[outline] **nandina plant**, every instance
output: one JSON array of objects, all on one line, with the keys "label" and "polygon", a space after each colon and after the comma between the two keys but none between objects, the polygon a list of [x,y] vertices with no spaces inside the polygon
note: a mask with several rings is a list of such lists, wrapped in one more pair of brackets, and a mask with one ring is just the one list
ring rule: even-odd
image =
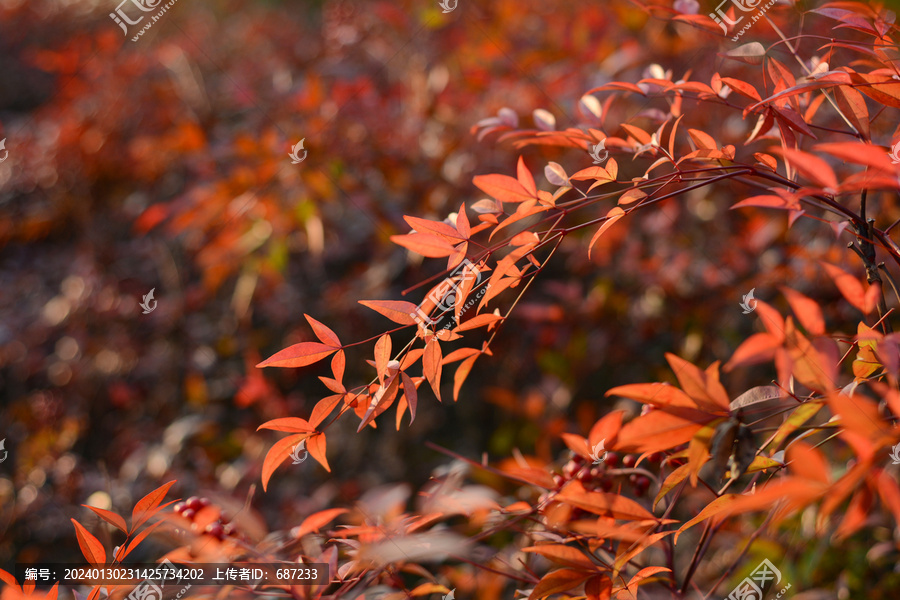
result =
[{"label": "nandina plant", "polygon": [[[721,66],[705,63],[675,79],[672,70],[651,64],[645,76],[591,88],[576,102],[577,123],[563,128],[545,108],[533,111],[534,128],[520,129],[518,115],[507,109],[475,125],[480,137],[556,153],[554,161],[510,160],[510,173],[480,174],[473,183],[489,197],[464,204],[442,221],[406,216],[411,231],[391,238],[403,248],[429,258],[446,259],[446,275],[417,302],[398,298],[359,301],[395,325],[363,341],[344,343],[329,327],[306,314],[315,341],[303,341],[276,353],[258,366],[299,368],[330,359],[331,377],[320,377],[328,392],[308,414],[268,421],[261,428],[289,434],[270,448],[262,469],[263,489],[300,444],[328,471],[328,431],[338,419],[357,418],[359,430],[383,423],[390,408],[396,428],[415,416],[422,389],[441,401],[457,401],[476,362],[496,360],[491,348],[498,336],[515,337],[510,318],[553,262],[576,246],[592,261],[612,257],[641,217],[699,193],[734,210],[783,226],[787,236],[816,227],[828,234],[794,253],[805,268],[820,270],[840,296],[828,306],[778,280],[781,308],[745,294],[742,305],[760,326],[719,360],[700,366],[673,353],[665,355],[675,382],[635,382],[603,391],[644,405],[641,411],[610,410],[586,430],[560,436],[569,455],[554,463],[522,454],[497,462],[454,456],[474,473],[487,473],[495,490],[464,484],[460,468],[426,488],[415,511],[407,507],[408,492],[388,491],[351,511],[337,508],[311,515],[276,543],[263,543],[264,534],[212,528],[221,516],[216,506],[180,506],[159,520],[165,488],[138,504],[130,529],[117,514],[96,513],[126,537],[109,560],[99,540],[76,522],[79,543],[87,561],[117,563],[143,539],[136,529],[151,517],[190,539],[168,555],[181,560],[232,560],[252,550],[257,557],[323,562],[332,566],[332,585],[284,589],[297,598],[357,598],[370,588],[398,598],[451,592],[489,598],[513,587],[529,598],[706,597],[725,594],[763,559],[779,569],[776,583],[800,591],[891,597],[900,505],[896,468],[900,403],[900,347],[892,328],[900,248],[891,238],[900,163],[893,129],[900,103],[900,75],[894,61],[894,15],[877,6],[839,1],[799,15],[793,7],[773,7],[748,34],[761,38],[719,53]],[[645,4],[648,15],[706,36],[721,35],[720,26],[687,1],[675,7]],[[371,380],[346,383],[346,351],[369,344]],[[878,552],[862,566],[844,566],[840,556],[869,539],[880,539]],[[740,16],[732,6],[721,21],[737,28]],[[423,564],[446,563],[440,579]],[[833,38],[809,33],[833,26]]]}]

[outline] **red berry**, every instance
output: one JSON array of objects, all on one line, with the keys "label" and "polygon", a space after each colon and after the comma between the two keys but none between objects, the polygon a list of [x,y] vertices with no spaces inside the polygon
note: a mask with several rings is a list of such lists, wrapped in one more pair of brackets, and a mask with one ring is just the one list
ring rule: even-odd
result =
[{"label": "red berry", "polygon": [[576,464],[576,465],[580,465],[584,464],[585,460],[581,455],[573,453],[570,460]]},{"label": "red berry", "polygon": [[634,467],[636,463],[636,459],[634,455],[629,454],[622,458],[622,464],[624,468],[630,468]]},{"label": "red berry", "polygon": [[553,476],[553,480],[556,487],[559,488],[563,485],[565,481],[564,477],[558,474],[554,474]]},{"label": "red berry", "polygon": [[652,454],[648,457],[649,462],[658,464],[659,463],[663,460],[664,456],[665,455],[661,452],[656,452]]},{"label": "red berry", "polygon": [[615,468],[619,463],[619,455],[614,452],[608,452],[604,461],[604,464],[611,468]]},{"label": "red berry", "polygon": [[182,516],[186,519],[191,520],[196,516],[196,512],[195,510],[190,508],[187,508],[182,511]]},{"label": "red berry", "polygon": [[570,461],[564,465],[562,473],[566,479],[570,479],[574,477],[577,472],[580,468],[579,466],[574,463]]},{"label": "red berry", "polygon": [[184,502],[178,502],[173,506],[173,510],[177,513],[182,513],[186,506]]},{"label": "red berry", "polygon": [[613,484],[612,480],[608,479],[605,479],[601,480],[600,485],[601,489],[605,492],[609,492],[612,488]]},{"label": "red berry", "polygon": [[190,509],[195,511],[199,511],[203,506],[199,498],[195,496],[191,496],[186,502],[186,506]]},{"label": "red berry", "polygon": [[590,469],[586,468],[582,468],[582,469],[578,474],[578,480],[583,483],[587,483],[591,481],[593,477]]},{"label": "red berry", "polygon": [[603,470],[599,465],[591,468],[590,471],[591,478],[596,479],[600,477],[603,472]]},{"label": "red berry", "polygon": [[224,529],[220,522],[216,522],[214,523],[210,523],[206,528],[206,532],[216,538],[221,539],[224,537]]},{"label": "red berry", "polygon": [[210,505],[210,502],[208,498],[204,497],[203,497],[199,499],[199,503],[201,508],[204,508]]}]

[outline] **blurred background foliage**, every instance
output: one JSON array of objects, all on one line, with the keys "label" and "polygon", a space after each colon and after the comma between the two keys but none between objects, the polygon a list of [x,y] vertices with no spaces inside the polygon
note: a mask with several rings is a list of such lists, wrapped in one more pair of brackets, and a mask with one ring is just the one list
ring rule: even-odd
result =
[{"label": "blurred background foliage", "polygon": [[[653,63],[706,82],[721,65],[710,36],[650,18],[631,4],[520,0],[468,3],[445,15],[433,1],[180,1],[135,43],[108,18],[113,3],[1,0],[0,10],[0,132],[10,156],[0,167],[0,426],[10,456],[0,467],[0,564],[32,560],[70,560],[79,555],[69,519],[86,517],[80,503],[122,508],[163,482],[177,477],[175,496],[206,495],[240,505],[260,479],[261,458],[279,435],[255,430],[266,419],[304,416],[326,391],[317,379],[328,367],[260,371],[253,366],[272,352],[312,337],[303,312],[331,326],[345,342],[366,339],[383,329],[385,320],[356,304],[360,299],[401,299],[405,290],[441,271],[441,261],[419,261],[388,238],[408,230],[403,214],[440,219],[483,196],[470,182],[478,173],[512,173],[518,151],[492,136],[477,139],[472,125],[508,106],[527,124],[537,107],[554,113],[559,127],[576,125],[575,103],[586,90],[615,79],[638,80]],[[672,351],[701,364],[725,358],[754,328],[736,304],[752,286],[764,300],[776,296],[775,282],[793,280],[797,289],[827,302],[838,291],[813,285],[820,277],[807,258],[826,256],[831,230],[798,222],[789,246],[783,221],[727,211],[728,205],[700,191],[634,216],[604,237],[588,260],[582,237],[571,236],[508,322],[490,360],[479,360],[457,404],[423,397],[415,424],[396,432],[390,418],[358,435],[347,418],[329,432],[330,475],[311,461],[280,470],[253,503],[271,529],[288,529],[307,513],[350,500],[381,482],[407,481],[417,488],[446,457],[423,447],[426,439],[470,457],[508,455],[514,447],[551,461],[563,451],[557,433],[585,430],[611,406],[602,393],[620,383],[672,379],[662,353]],[[521,152],[536,175],[550,159],[589,166],[587,153],[530,145]],[[731,114],[717,125],[725,143],[738,143],[745,124]],[[364,354],[349,351],[348,380],[365,381]],[[647,124],[657,116],[651,102],[617,120]],[[146,316],[137,305],[152,287],[159,307]],[[287,153],[302,138],[309,156],[293,166]],[[745,372],[725,380],[731,391],[747,389]],[[709,112],[691,117],[695,127],[725,118]],[[418,303],[424,290],[418,288],[404,298]]]}]

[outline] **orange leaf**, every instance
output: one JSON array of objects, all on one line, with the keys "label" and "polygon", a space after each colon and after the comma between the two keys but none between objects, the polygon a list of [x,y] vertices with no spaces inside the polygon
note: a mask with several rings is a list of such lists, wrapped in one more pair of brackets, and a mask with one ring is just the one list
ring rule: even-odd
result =
[{"label": "orange leaf", "polygon": [[135,506],[132,513],[132,527],[131,531],[134,531],[155,513],[157,508],[169,490],[175,482],[175,479],[154,490],[142,498]]},{"label": "orange leaf", "polygon": [[414,316],[417,310],[417,305],[404,301],[359,301],[359,303],[381,314],[396,323],[403,325],[408,325],[416,323]]},{"label": "orange leaf", "polygon": [[740,80],[729,77],[722,77],[721,82],[727,85],[736,92],[744,96],[757,101],[761,101],[761,97],[755,88],[751,85]]},{"label": "orange leaf", "polygon": [[464,360],[457,369],[454,376],[454,402],[458,401],[459,392],[465,380],[468,376],[475,362],[480,355],[479,353]]},{"label": "orange leaf", "polygon": [[309,438],[307,444],[307,448],[311,456],[325,468],[328,472],[332,472],[328,464],[326,456],[326,439],[325,435],[320,433]]},{"label": "orange leaf", "polygon": [[[696,431],[705,423],[713,419],[712,415],[695,410],[680,408],[671,408],[654,410],[629,422],[623,426],[618,438],[616,449],[626,452],[654,452],[666,450],[687,442],[691,439]],[[680,417],[676,413],[684,413]]]},{"label": "orange leaf", "polygon": [[785,157],[797,170],[801,174],[816,185],[820,187],[836,190],[839,185],[835,174],[828,163],[818,156],[805,152],[788,148],[776,148],[772,151],[782,153]]},{"label": "orange leaf", "polygon": [[291,454],[295,446],[305,439],[309,437],[309,433],[302,433],[289,436],[280,440],[274,444],[267,454],[262,467],[262,482],[264,490],[266,492],[268,482],[274,472]]},{"label": "orange leaf", "polygon": [[391,241],[414,252],[430,258],[436,258],[449,256],[454,254],[455,250],[454,246],[439,236],[428,233],[417,233],[401,235],[394,235],[390,237]]},{"label": "orange leaf", "polygon": [[285,417],[271,420],[259,426],[256,430],[267,429],[277,431],[292,433],[312,433],[316,430],[309,422],[304,419],[296,417]]},{"label": "orange leaf", "polygon": [[338,348],[315,342],[302,342],[293,345],[275,354],[266,360],[256,365],[258,368],[270,366],[283,367],[300,367],[309,365],[319,361],[334,353]]},{"label": "orange leaf", "polygon": [[147,537],[158,527],[162,525],[165,521],[164,520],[160,520],[147,527],[135,536],[128,545],[126,549],[120,549],[119,554],[115,558],[120,561],[126,557]]},{"label": "orange leaf", "polygon": [[705,507],[692,519],[683,524],[677,531],[673,539],[674,544],[677,545],[678,538],[684,531],[700,522],[725,511],[730,507],[732,500],[741,496],[738,494],[725,494],[715,499]]},{"label": "orange leaf", "polygon": [[332,508],[315,513],[307,517],[294,532],[294,537],[300,538],[309,533],[316,532],[321,528],[342,514],[347,513],[349,509],[341,508]]},{"label": "orange leaf", "polygon": [[503,202],[518,203],[535,198],[519,181],[511,177],[500,174],[492,174],[488,175],[481,175],[473,177],[473,183],[480,189],[494,198]]},{"label": "orange leaf", "polygon": [[697,403],[681,390],[674,386],[666,383],[648,383],[646,384],[629,384],[612,388],[606,392],[606,396],[617,395],[637,401],[662,407],[670,406],[677,407],[697,408]]},{"label": "orange leaf", "polygon": [[436,234],[441,238],[451,238],[445,241],[451,244],[454,244],[465,239],[454,227],[442,221],[434,221],[411,216],[404,216],[404,220],[417,232],[430,232]]},{"label": "orange leaf", "polygon": [[584,553],[576,548],[555,543],[549,543],[527,547],[522,549],[523,552],[530,552],[539,554],[554,562],[561,564],[565,566],[589,570],[596,568],[596,566]]},{"label": "orange leaf", "polygon": [[533,197],[537,197],[537,190],[534,178],[524,163],[522,156],[519,156],[517,167],[517,175],[518,181],[525,191]]},{"label": "orange leaf", "polygon": [[105,521],[111,524],[124,533],[128,533],[127,525],[123,517],[113,512],[103,509],[87,505],[82,505],[92,511]]},{"label": "orange leaf", "polygon": [[625,410],[614,410],[603,417],[594,424],[591,429],[587,439],[593,449],[601,440],[605,440],[604,447],[614,447],[617,440],[618,434],[621,429]]},{"label": "orange leaf", "polygon": [[424,375],[440,403],[441,400],[440,389],[440,385],[442,366],[442,356],[440,346],[438,340],[433,337],[426,343],[425,351],[423,355],[423,367]]},{"label": "orange leaf", "polygon": [[[417,389],[414,381],[405,372],[401,372],[402,383],[406,402],[408,405],[411,415],[410,424],[414,421],[416,413],[417,401]],[[398,426],[399,424],[399,417],[398,419]]]},{"label": "orange leaf", "polygon": [[606,215],[606,219],[590,241],[588,249],[588,257],[589,259],[592,248],[603,233],[609,229],[614,223],[626,214],[624,210],[621,207],[617,206],[611,209]]},{"label": "orange leaf", "polygon": [[688,132],[691,138],[698,147],[702,149],[718,150],[718,145],[712,136],[700,130],[694,129],[688,129]]},{"label": "orange leaf", "polygon": [[687,477],[689,473],[690,464],[684,464],[675,469],[665,480],[660,487],[660,489],[653,503],[652,508],[654,511],[659,502],[667,493],[673,489]]},{"label": "orange leaf", "polygon": [[577,587],[588,578],[592,574],[572,569],[560,569],[549,573],[542,578],[535,587],[529,597],[529,600],[537,600],[552,595],[568,591]]},{"label": "orange leaf", "polygon": [[337,335],[330,328],[306,314],[303,315],[308,321],[314,332],[321,342],[327,345],[337,347],[341,347],[342,345]]},{"label": "orange leaf", "polygon": [[455,329],[457,331],[465,331],[480,328],[500,320],[502,320],[502,316],[489,313],[478,315],[466,321]]},{"label": "orange leaf", "polygon": [[728,363],[724,366],[724,370],[727,372],[737,367],[761,363],[773,359],[775,355],[775,350],[781,346],[781,341],[769,334],[765,333],[758,333],[750,336],[736,349]]},{"label": "orange leaf", "polygon": [[838,288],[841,293],[848,302],[863,313],[868,313],[865,297],[866,297],[865,291],[862,285],[857,278],[851,275],[839,267],[825,262],[820,262],[826,271]]},{"label": "orange leaf", "polygon": [[666,358],[675,374],[684,392],[696,402],[698,407],[709,412],[729,411],[730,401],[727,393],[719,381],[717,370],[717,363],[712,366],[712,371],[705,372],[689,362],[671,353],[666,353]]},{"label": "orange leaf", "polygon": [[598,166],[592,166],[579,171],[568,178],[571,180],[577,180],[577,181],[594,179],[604,181],[611,182],[615,181],[615,177],[605,168]]},{"label": "orange leaf", "polygon": [[101,542],[89,532],[75,519],[71,519],[76,531],[77,540],[80,548],[88,563],[92,565],[104,565],[106,562],[106,555],[105,550]]},{"label": "orange leaf", "polygon": [[384,384],[384,378],[387,372],[388,364],[391,359],[391,337],[387,334],[383,334],[378,340],[375,345],[375,360],[376,370],[379,380]]},{"label": "orange leaf", "polygon": [[805,479],[813,480],[825,484],[830,484],[829,467],[821,451],[802,441],[795,441],[786,449],[786,463],[791,473]]},{"label": "orange leaf", "polygon": [[566,485],[557,496],[556,500],[599,515],[607,515],[616,519],[633,520],[654,520],[654,516],[642,506],[633,500],[617,494],[593,491],[587,491],[579,481],[575,480]]},{"label": "orange leaf", "polygon": [[612,591],[612,582],[608,575],[598,575],[590,578],[585,585],[585,592],[587,596],[587,600],[610,600]]},{"label": "orange leaf", "polygon": [[324,419],[330,414],[340,401],[344,398],[345,394],[335,394],[322,399],[316,404],[311,413],[309,423],[311,430],[310,432],[319,426]]},{"label": "orange leaf", "polygon": [[810,334],[817,335],[825,335],[825,330],[824,319],[821,310],[816,302],[810,298],[796,291],[786,287],[780,289],[787,299],[793,311],[803,326]]}]

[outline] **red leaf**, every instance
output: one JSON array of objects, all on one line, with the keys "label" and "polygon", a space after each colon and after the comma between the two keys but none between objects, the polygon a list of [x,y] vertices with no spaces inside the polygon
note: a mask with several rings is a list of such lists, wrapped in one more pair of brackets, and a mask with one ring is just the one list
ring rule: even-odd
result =
[{"label": "red leaf", "polygon": [[310,423],[304,419],[296,417],[285,417],[271,420],[259,426],[257,430],[266,429],[290,433],[311,433],[315,431],[314,427]]},{"label": "red leaf", "polygon": [[761,101],[761,97],[755,88],[751,85],[740,80],[729,77],[722,77],[721,82],[727,85],[736,92],[744,96],[757,101]]},{"label": "red leaf", "polygon": [[820,262],[834,282],[845,299],[852,305],[864,313],[868,313],[865,298],[865,291],[861,283],[853,276],[836,266],[825,262]]},{"label": "red leaf", "polygon": [[454,246],[439,236],[428,233],[420,233],[400,235],[394,235],[390,238],[394,243],[424,256],[432,258],[438,258],[452,255],[455,251]]},{"label": "red leaf", "polygon": [[396,323],[403,325],[408,325],[416,323],[414,316],[417,310],[417,305],[404,301],[359,301],[359,303],[381,314]]},{"label": "red leaf", "polygon": [[148,526],[134,537],[128,545],[126,549],[120,549],[119,554],[115,558],[120,561],[126,557],[147,537],[158,527],[162,525],[165,521],[163,519]]},{"label": "red leaf", "polygon": [[[261,477],[264,490],[267,491],[267,485],[273,473],[291,454],[295,446],[303,440],[308,438],[310,434],[304,433],[291,435],[276,442],[266,455],[262,468],[262,473]],[[307,444],[307,451],[309,449]]]},{"label": "red leaf", "polygon": [[761,363],[770,360],[774,358],[776,349],[781,346],[781,340],[769,334],[763,333],[758,333],[752,335],[748,338],[736,349],[728,363],[724,366],[724,370],[727,372],[737,367]]},{"label": "red leaf", "polygon": [[454,378],[454,402],[458,401],[459,392],[465,380],[468,376],[475,362],[480,355],[476,354],[464,360],[457,369]]},{"label": "red leaf", "polygon": [[379,380],[383,384],[387,370],[388,364],[391,359],[390,355],[391,351],[391,337],[387,334],[383,334],[378,340],[375,345],[375,359],[376,369]]},{"label": "red leaf", "polygon": [[617,205],[609,211],[604,222],[592,238],[589,244],[588,253],[588,258],[590,258],[590,254],[593,247],[602,234],[607,230],[619,219],[625,215],[625,211]]},{"label": "red leaf", "polygon": [[525,191],[533,197],[537,197],[537,190],[534,178],[524,163],[522,156],[519,156],[517,167],[517,175],[518,181]]},{"label": "red leaf", "polygon": [[307,448],[311,456],[316,460],[329,472],[331,472],[330,466],[328,464],[326,456],[326,439],[324,434],[318,434],[308,439]]},{"label": "red leaf", "polygon": [[517,203],[536,198],[517,180],[508,176],[500,174],[492,174],[488,175],[480,175],[473,178],[473,183],[480,189],[494,198],[503,202]]},{"label": "red leaf", "polygon": [[266,360],[256,365],[258,368],[270,366],[281,367],[301,367],[316,363],[321,360],[334,353],[339,348],[315,342],[301,342],[278,352]]},{"label": "red leaf", "polygon": [[327,345],[337,347],[341,347],[342,345],[337,335],[329,328],[309,315],[303,314],[311,326],[315,334],[321,342]]},{"label": "red leaf", "polygon": [[76,531],[77,540],[80,548],[88,563],[92,565],[104,565],[106,562],[106,555],[105,550],[101,542],[89,532],[75,519],[71,519]]},{"label": "red leaf", "polygon": [[440,389],[440,385],[442,366],[442,356],[440,346],[438,340],[433,337],[427,342],[423,358],[423,370],[426,378],[439,401],[441,401]]},{"label": "red leaf", "polygon": [[466,321],[455,329],[455,331],[465,331],[480,328],[503,319],[501,316],[490,313],[483,314],[478,315]]},{"label": "red leaf", "polygon": [[410,425],[414,420],[416,415],[417,399],[417,389],[414,382],[405,372],[401,372],[402,383],[406,401],[409,407],[411,416]]},{"label": "red leaf", "polygon": [[823,316],[821,310],[816,302],[808,297],[790,288],[782,287],[781,290],[787,299],[794,313],[804,327],[810,334],[817,335],[825,335],[825,325]]},{"label": "red leaf", "polygon": [[111,524],[124,533],[128,533],[127,525],[123,517],[113,512],[103,509],[87,505],[82,505],[92,511],[105,521]]},{"label": "red leaf", "polygon": [[837,189],[839,185],[835,174],[827,162],[815,155],[805,152],[788,148],[773,148],[772,151],[778,153],[782,153],[785,157],[797,170],[801,174],[816,185],[823,188]]},{"label": "red leaf", "polygon": [[135,531],[155,513],[157,508],[169,490],[175,482],[175,479],[154,490],[142,498],[135,506],[132,513],[132,527],[131,531]]},{"label": "red leaf", "polygon": [[404,220],[417,232],[430,232],[442,237],[450,238],[447,243],[454,244],[465,239],[455,228],[442,221],[434,221],[411,216],[404,216]]},{"label": "red leaf", "polygon": [[334,508],[321,511],[308,516],[294,532],[295,538],[300,538],[309,533],[316,532],[324,526],[342,514],[347,513],[349,509],[341,508]]}]

